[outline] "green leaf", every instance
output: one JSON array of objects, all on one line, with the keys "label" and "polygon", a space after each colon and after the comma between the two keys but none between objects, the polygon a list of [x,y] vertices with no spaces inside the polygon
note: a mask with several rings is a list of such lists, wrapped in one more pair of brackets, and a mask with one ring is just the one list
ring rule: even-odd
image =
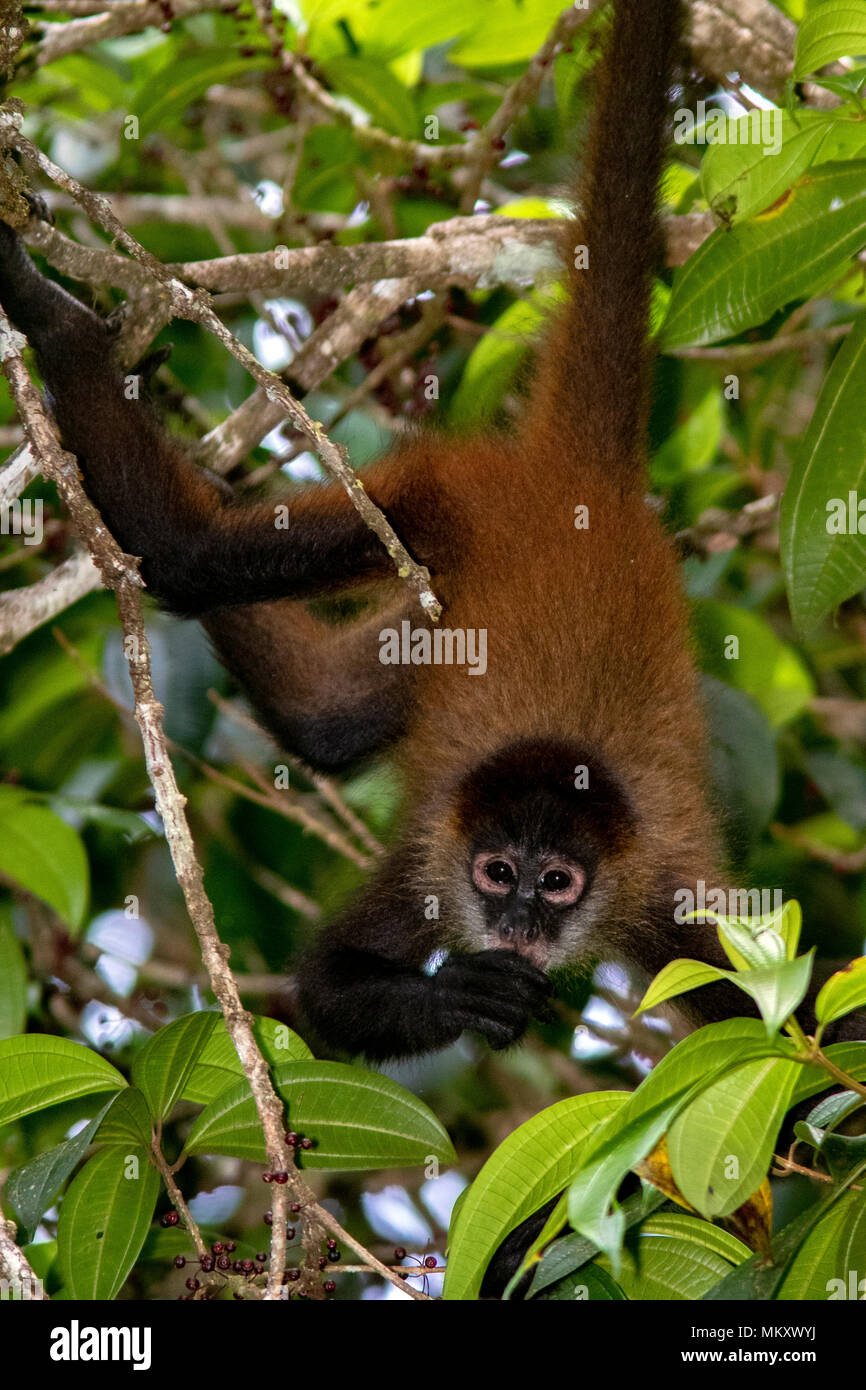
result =
[{"label": "green leaf", "polygon": [[51,1105],[89,1094],[125,1088],[127,1084],[123,1076],[110,1063],[88,1048],[65,1039],[45,1035],[27,1034],[0,1041],[0,1126]]},{"label": "green leaf", "polygon": [[766,1176],[774,1145],[800,1071],[798,1063],[775,1058],[765,1058],[749,1062],[714,1081],[677,1116],[666,1135],[672,1172],[683,1197],[708,1219],[731,1214],[754,1193]]},{"label": "green leaf", "polygon": [[866,1005],[866,956],[860,956],[827,980],[817,996],[815,1011],[819,1023],[826,1024]]},{"label": "green leaf", "polygon": [[[430,1156],[447,1163],[454,1160],[453,1148],[444,1127],[419,1099],[387,1077],[339,1062],[285,1062],[273,1070],[275,1089],[288,1104],[290,1127],[314,1140],[312,1149],[303,1153],[303,1166],[343,1170],[358,1170],[422,1164]],[[245,1082],[231,1085],[203,1110],[190,1133],[185,1152],[226,1154],[263,1162],[266,1157],[261,1130],[249,1086]]]},{"label": "green leaf", "polygon": [[121,1092],[106,1103],[96,1116],[87,1123],[77,1134],[46,1151],[11,1173],[4,1186],[4,1195],[14,1210],[20,1225],[24,1227],[23,1240],[30,1241],[43,1214],[51,1204],[63,1184],[78,1164],[92,1142],[103,1119],[114,1104],[127,1093]]},{"label": "green leaf", "polygon": [[80,927],[85,913],[89,890],[89,870],[87,858],[80,838],[74,830],[44,805],[31,799],[27,791],[3,785],[0,789],[0,873],[53,908],[66,925],[73,929]]},{"label": "green leaf", "polygon": [[860,1282],[866,1270],[866,1204],[862,1193],[848,1192],[807,1236],[791,1263],[776,1294],[777,1301],[862,1299],[863,1291]]},{"label": "green leaf", "polygon": [[834,124],[833,118],[825,113],[798,111],[793,113],[776,110],[772,114],[774,126],[781,122],[781,149],[775,154],[767,153],[763,143],[748,139],[756,116],[759,121],[763,113],[756,111],[728,121],[727,142],[709,145],[701,163],[701,189],[711,208],[734,208],[734,221],[745,220],[773,204],[813,162],[821,147],[824,137]]},{"label": "green leaf", "polygon": [[717,980],[732,977],[732,973],[696,960],[681,958],[668,963],[655,977],[647,989],[635,1013],[638,1014],[676,996]]},{"label": "green leaf", "polygon": [[[866,519],[857,514],[856,495],[866,476],[866,413],[862,410],[866,384],[866,314],[857,319],[852,331],[837,354],[825,380],[785,490],[781,512],[781,551],[792,615],[799,630],[807,634],[840,603],[859,591],[866,582],[866,534],[860,534],[861,521],[866,533]],[[854,493],[854,527],[849,516],[850,494]]]},{"label": "green leaf", "polygon": [[[243,1080],[243,1069],[221,1015],[217,1015],[218,1020],[214,1027],[185,1082],[181,1094],[182,1098],[206,1105],[234,1082]],[[253,1034],[266,1061],[272,1066],[289,1061],[312,1059],[312,1053],[300,1037],[285,1025],[273,1019],[259,1016],[252,1020]]]},{"label": "green leaf", "polygon": [[15,933],[8,904],[0,904],[0,1040],[22,1033],[26,1022],[27,971],[23,954]]},{"label": "green leaf", "polygon": [[99,1144],[150,1148],[152,1136],[152,1124],[147,1102],[141,1091],[128,1086],[114,1100],[97,1136]]},{"label": "green leaf", "polygon": [[468,427],[486,419],[500,407],[506,393],[514,381],[532,346],[533,337],[541,327],[554,306],[563,301],[562,286],[549,284],[512,303],[489,328],[472,351],[466,363],[460,383],[452,399],[449,410],[449,423],[455,427]]},{"label": "green leaf", "polygon": [[495,0],[493,5],[489,0],[483,11],[471,11],[475,23],[468,36],[460,39],[450,52],[450,58],[466,67],[500,67],[505,64],[525,62],[534,54],[543,42],[562,8],[561,0]]},{"label": "green leaf", "polygon": [[798,80],[839,58],[858,56],[866,52],[866,14],[861,3],[851,0],[844,3],[837,3],[814,5],[806,15],[798,31],[795,50],[794,79]]},{"label": "green leaf", "polygon": [[267,70],[273,66],[273,59],[263,50],[254,57],[242,57],[235,51],[219,49],[191,54],[183,58],[176,58],[151,76],[139,90],[133,108],[139,119],[142,137],[175,125],[185,109],[204,94],[210,86],[219,83],[230,83],[232,79],[258,71]]},{"label": "green leaf", "polygon": [[751,696],[763,711],[772,726],[781,726],[797,716],[807,705],[815,693],[813,680],[796,650],[780,640],[766,621],[758,614],[735,605],[711,600],[704,600],[695,605],[694,616],[696,636],[703,668],[715,676]]},{"label": "green leaf", "polygon": [[65,1287],[73,1299],[111,1301],[120,1290],[137,1258],[148,1232],[159,1191],[159,1178],[144,1149],[125,1152],[109,1147],[94,1155],[72,1181],[61,1206],[58,1227],[59,1261]]},{"label": "green leaf", "polygon": [[775,1033],[795,1010],[805,996],[811,975],[814,957],[814,947],[809,953],[792,961],[786,961],[771,967],[764,967],[739,973],[734,978],[734,983],[756,1001],[770,1034]]},{"label": "green leaf", "polygon": [[333,90],[343,97],[350,99],[368,113],[375,126],[408,140],[417,139],[419,135],[415,107],[409,92],[393,73],[379,61],[352,55],[342,55],[326,59],[321,66]]},{"label": "green leaf", "polygon": [[675,276],[667,317],[662,329],[662,350],[707,344],[732,337],[768,320],[772,314],[795,299],[806,298],[823,286],[831,273],[859,251],[866,241],[866,161],[822,165],[797,179],[783,201],[752,220],[711,234]]},{"label": "green leaf", "polygon": [[569,1098],[543,1110],[508,1136],[489,1158],[469,1190],[450,1233],[448,1265],[442,1295],[447,1300],[464,1300],[477,1298],[486,1266],[499,1244],[520,1222],[540,1208],[549,1198],[564,1189],[576,1165],[575,1151],[581,1141],[628,1099],[625,1092],[597,1092]]},{"label": "green leaf", "polygon": [[219,1015],[214,1012],[199,1011],[182,1017],[161,1029],[142,1048],[135,1057],[132,1069],[132,1081],[146,1098],[153,1119],[160,1121],[167,1117],[182,1094],[188,1079],[206,1043],[216,1026]]}]

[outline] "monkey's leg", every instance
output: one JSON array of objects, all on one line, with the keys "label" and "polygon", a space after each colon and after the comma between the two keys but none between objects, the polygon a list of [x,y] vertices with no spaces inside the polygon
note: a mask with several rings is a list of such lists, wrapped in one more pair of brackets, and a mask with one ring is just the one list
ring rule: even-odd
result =
[{"label": "monkey's leg", "polygon": [[401,597],[398,603],[344,627],[332,627],[313,616],[302,604],[290,601],[220,609],[206,615],[202,620],[224,663],[246,691],[262,719],[281,745],[296,753],[322,771],[336,771],[395,742],[405,731],[411,703],[411,668],[379,662],[381,629],[396,625],[410,610],[410,602]]},{"label": "monkey's leg", "polygon": [[301,1007],[307,1021],[328,1046],[375,1060],[407,1056],[444,1048],[466,1031],[483,1034],[494,1047],[505,1047],[523,1034],[532,1016],[541,1013],[553,989],[548,977],[514,952],[493,950],[449,957],[434,974],[424,969],[433,954],[447,944],[442,922],[428,916],[432,902],[410,845],[398,846],[360,897],[345,914],[321,934],[314,950],[302,961],[297,977]]},{"label": "monkey's leg", "polygon": [[[64,446],[78,457],[89,495],[125,552],[142,557],[142,577],[158,599],[175,612],[197,615],[217,607],[289,597],[304,598],[336,590],[360,579],[392,576],[393,567],[384,547],[363,521],[341,485],[314,487],[291,500],[287,527],[282,528],[283,512],[273,505],[242,506],[230,501],[165,433],[149,403],[135,398],[135,378],[123,377],[112,361],[112,334],[100,318],[36,269],[16,234],[0,222],[0,303],[33,346],[41,372],[51,395]],[[386,506],[399,489],[399,479],[391,489],[388,469],[379,481]]]}]

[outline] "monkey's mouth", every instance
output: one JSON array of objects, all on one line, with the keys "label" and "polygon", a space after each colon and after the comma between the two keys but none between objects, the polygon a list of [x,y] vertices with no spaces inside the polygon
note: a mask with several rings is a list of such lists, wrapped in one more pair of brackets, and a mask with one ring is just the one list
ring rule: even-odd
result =
[{"label": "monkey's mouth", "polygon": [[522,937],[504,940],[497,934],[489,943],[491,949],[509,950],[527,960],[539,970],[544,971],[548,969],[551,959],[551,948],[549,943],[540,938],[529,941]]}]

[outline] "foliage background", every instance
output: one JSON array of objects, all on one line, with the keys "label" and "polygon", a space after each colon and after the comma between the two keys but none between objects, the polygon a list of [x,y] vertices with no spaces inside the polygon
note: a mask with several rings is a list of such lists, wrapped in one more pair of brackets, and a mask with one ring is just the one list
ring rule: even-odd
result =
[{"label": "foliage background", "polygon": [[[21,642],[0,664],[0,869],[9,887],[0,907],[0,1037],[29,1028],[86,1038],[126,1062],[152,1024],[195,1008],[201,996],[182,982],[199,969],[194,940],[155,819],[135,728],[119,708],[131,704],[112,597],[99,592]],[[25,61],[9,91],[25,101],[27,135],[81,181],[113,195],[191,198],[187,217],[128,216],[133,234],[166,262],[333,238],[341,244],[414,236],[462,209],[449,172],[421,173],[299,104],[291,83],[279,75],[251,13],[242,6],[91,46],[41,68]],[[684,564],[684,578],[697,607],[696,644],[708,681],[716,789],[738,883],[774,886],[803,903],[806,941],[844,960],[862,951],[866,880],[857,853],[866,842],[866,615],[857,597],[803,641],[789,619],[775,530],[768,528],[733,548],[709,554],[703,544]],[[483,19],[461,0],[433,0],[414,10],[404,0],[311,2],[288,7],[288,42],[308,54],[331,91],[367,110],[375,124],[409,140],[436,113],[444,140],[462,141],[469,121],[483,125],[541,43],[561,7],[556,0],[487,0]],[[494,290],[415,300],[305,403],[327,426],[353,398],[332,433],[360,468],[406,428],[464,429],[517,410],[528,329],[540,315],[534,296]],[[661,356],[652,424],[653,482],[673,531],[692,529],[708,507],[737,508],[782,488],[836,346],[816,339],[740,368],[740,399],[724,397],[725,362]],[[578,981],[555,1024],[535,1030],[526,1047],[502,1057],[464,1042],[442,1055],[389,1071],[424,1097],[454,1136],[466,1178],[514,1126],[554,1100],[582,1089],[633,1084],[666,1046],[664,1028],[626,1023],[627,983],[609,972],[594,983]],[[329,912],[363,877],[359,869],[298,826],[218,785],[182,754],[178,766],[220,931],[238,972],[280,974],[315,926],[281,900],[271,873]],[[534,216],[554,214],[569,183],[600,23],[583,27],[529,110],[520,116],[482,192],[490,207]],[[169,735],[190,754],[247,781],[243,760],[272,767],[273,751],[218,712],[207,693],[229,685],[197,627],[153,613],[148,624]],[[157,339],[174,347],[153,388],[175,431],[195,438],[240,404],[252,388],[240,367],[208,335],[177,321]],[[360,1235],[441,1250],[447,1202],[418,1174],[322,1178]],[[8,589],[36,581],[72,548],[68,524],[49,488],[38,479],[26,495],[45,499],[48,532],[41,548],[0,536],[0,583]],[[255,1227],[265,1203],[238,1161],[219,1160],[197,1174],[202,1188],[226,1187],[223,1226]],[[343,795],[377,835],[387,839],[397,801],[393,775],[382,763],[346,781]],[[0,1166],[15,1165],[63,1135],[83,1108],[66,1105],[0,1134]],[[290,368],[286,346],[248,299],[218,295],[216,309],[268,365]],[[798,327],[821,329],[862,310],[862,273],[850,273],[813,301]],[[701,211],[700,147],[683,146],[670,166],[664,190],[669,211]],[[427,340],[367,395],[353,395],[386,347],[426,314],[431,316]],[[232,482],[287,454],[280,486],[293,488],[316,467],[290,433],[256,452]],[[201,194],[259,201],[267,219],[257,231],[250,217],[203,218],[192,211]],[[311,295],[305,303],[270,303],[277,324],[292,320],[302,337],[335,306]],[[11,785],[40,793],[40,811],[24,840],[13,841]],[[85,244],[100,244],[98,231],[56,196],[57,224]],[[731,664],[718,656],[719,628],[742,635],[743,659]],[[16,426],[5,383],[0,381],[0,427],[11,450]],[[119,913],[134,894],[152,940]],[[741,341],[769,338],[796,305]],[[439,400],[426,401],[422,383],[433,372],[440,382]],[[292,777],[302,804],[318,804],[311,788]],[[124,120],[139,116],[140,139],[125,139]],[[689,102],[715,89],[694,77]],[[267,1013],[268,992],[248,1001]],[[803,6],[781,6],[799,20]]]}]

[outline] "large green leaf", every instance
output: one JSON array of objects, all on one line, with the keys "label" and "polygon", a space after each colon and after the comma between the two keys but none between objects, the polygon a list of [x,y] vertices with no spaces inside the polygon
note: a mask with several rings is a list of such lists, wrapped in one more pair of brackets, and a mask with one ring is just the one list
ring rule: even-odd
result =
[{"label": "large green leaf", "polygon": [[[862,408],[866,392],[866,314],[856,320],[853,330],[840,349],[827,376],[786,487],[781,512],[781,549],[792,615],[801,631],[808,632],[837,606],[866,585],[866,516],[857,513],[857,495],[866,477],[866,411]],[[855,494],[853,518],[849,514],[849,495]]]},{"label": "large green leaf", "polygon": [[717,1080],[697,1097],[678,1115],[667,1134],[668,1155],[676,1183],[684,1197],[708,1219],[731,1214],[755,1192],[765,1178],[779,1130],[801,1069],[797,1063],[775,1058],[765,1058],[747,1063]]},{"label": "large green leaf", "polygon": [[188,1079],[208,1039],[216,1027],[219,1015],[213,1012],[200,1011],[182,1017],[163,1028],[143,1046],[133,1062],[132,1081],[144,1096],[154,1119],[160,1121],[167,1117],[182,1094]]},{"label": "large green leaf", "polygon": [[90,1049],[66,1039],[29,1033],[0,1041],[0,1126],[50,1105],[89,1094],[121,1089],[127,1085],[125,1078],[107,1061]]},{"label": "large green leaf", "polygon": [[[233,1083],[243,1079],[243,1071],[235,1047],[228,1034],[223,1018],[218,1015],[218,1020],[183,1085],[182,1098],[206,1105]],[[253,1019],[252,1026],[255,1038],[266,1061],[272,1066],[289,1061],[312,1059],[310,1050],[300,1037],[285,1025],[273,1019],[260,1016]]]},{"label": "large green leaf", "polygon": [[31,1239],[44,1212],[51,1204],[58,1191],[77,1165],[94,1139],[101,1123],[111,1107],[129,1092],[121,1092],[109,1100],[102,1108],[77,1134],[44,1152],[10,1174],[4,1186],[4,1197],[11,1205],[19,1222],[24,1228],[23,1240]]},{"label": "large green leaf", "polygon": [[761,323],[792,300],[807,297],[825,284],[829,275],[866,245],[866,160],[820,166],[797,179],[782,202],[752,220],[715,233],[701,245],[675,277],[667,316],[662,328],[661,343],[664,351],[690,345],[702,345],[729,338]]},{"label": "large green leaf", "polygon": [[826,113],[799,111],[793,113],[776,110],[771,115],[775,124],[781,123],[781,149],[775,154],[766,153],[764,144],[748,139],[755,118],[761,120],[762,114],[759,110],[728,122],[726,142],[709,145],[701,164],[701,188],[707,202],[737,221],[742,221],[767,208],[780,197],[814,160],[819,151],[825,136],[834,124],[832,117]]},{"label": "large green leaf", "polygon": [[860,0],[836,0],[835,3],[813,5],[804,18],[798,32],[795,51],[794,78],[799,79],[842,57],[858,56],[866,52],[866,12]]},{"label": "large green leaf", "polygon": [[[300,1061],[281,1064],[272,1072],[276,1089],[288,1106],[288,1119],[292,1129],[314,1140],[312,1149],[303,1152],[303,1166],[343,1170],[368,1169],[420,1164],[432,1156],[445,1163],[454,1160],[454,1151],[446,1131],[425,1104],[390,1078],[341,1063]],[[217,1153],[264,1161],[265,1150],[254,1102],[246,1081],[230,1086],[205,1108],[193,1127],[186,1146],[187,1153]]]},{"label": "large green leaf", "polygon": [[79,835],[48,807],[30,798],[25,790],[3,785],[0,789],[0,873],[53,908],[66,925],[74,929],[81,925],[87,903],[89,888],[89,871],[87,858]]},{"label": "large green leaf", "polygon": [[127,1152],[108,1147],[92,1157],[73,1180],[62,1202],[58,1227],[59,1261],[65,1285],[73,1299],[108,1301],[114,1298],[127,1278],[147,1235],[159,1191],[159,1178],[144,1149]]},{"label": "large green leaf", "polygon": [[11,1037],[23,1031],[26,1019],[26,1002],[27,972],[23,954],[15,933],[8,904],[2,903],[0,907],[0,1039]]},{"label": "large green leaf", "polygon": [[446,1300],[464,1300],[476,1298],[486,1266],[499,1244],[517,1225],[565,1187],[576,1165],[575,1151],[583,1139],[609,1117],[628,1098],[625,1092],[596,1092],[566,1099],[540,1112],[508,1136],[487,1161],[463,1201],[449,1240],[449,1256],[443,1291]]}]

